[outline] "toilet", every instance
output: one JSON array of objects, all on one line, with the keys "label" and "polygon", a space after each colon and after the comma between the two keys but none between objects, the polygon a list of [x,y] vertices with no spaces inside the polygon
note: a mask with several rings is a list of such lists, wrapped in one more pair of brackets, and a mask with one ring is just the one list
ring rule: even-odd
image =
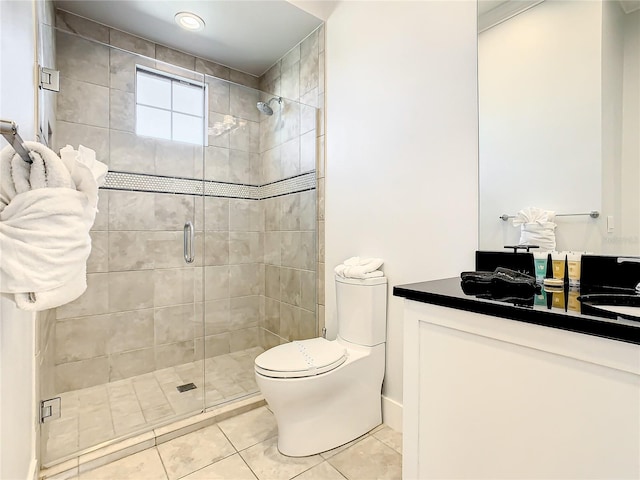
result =
[{"label": "toilet", "polygon": [[332,341],[320,338],[292,342],[274,347],[258,356],[255,361],[255,373],[258,386],[274,415],[278,426],[278,449],[282,454],[294,457],[309,456],[338,447],[364,434],[381,423],[381,390],[385,367],[387,281],[385,277],[362,279],[335,277],[338,327],[338,338]]}]

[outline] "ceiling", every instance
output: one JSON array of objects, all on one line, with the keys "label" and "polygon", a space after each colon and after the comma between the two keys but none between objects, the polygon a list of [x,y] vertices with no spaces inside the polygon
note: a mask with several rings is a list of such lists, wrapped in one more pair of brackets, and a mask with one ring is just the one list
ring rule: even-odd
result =
[{"label": "ceiling", "polygon": [[[123,31],[148,39],[154,42],[204,58],[253,75],[260,76],[279,59],[309,34],[322,24],[321,20],[285,0],[256,1],[246,0],[56,0],[56,7]],[[197,32],[189,32],[179,27],[174,20],[175,13],[189,11],[201,17],[206,22],[204,30]]]}]

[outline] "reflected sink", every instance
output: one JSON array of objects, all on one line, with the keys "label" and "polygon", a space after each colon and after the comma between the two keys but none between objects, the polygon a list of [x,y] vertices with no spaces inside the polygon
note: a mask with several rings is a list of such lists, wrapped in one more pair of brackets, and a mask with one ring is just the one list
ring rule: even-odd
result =
[{"label": "reflected sink", "polygon": [[[624,294],[589,294],[578,297],[578,300],[582,303],[583,307],[588,307],[624,317],[636,319],[640,319],[640,295]],[[587,309],[583,308],[583,313],[588,313]]]}]

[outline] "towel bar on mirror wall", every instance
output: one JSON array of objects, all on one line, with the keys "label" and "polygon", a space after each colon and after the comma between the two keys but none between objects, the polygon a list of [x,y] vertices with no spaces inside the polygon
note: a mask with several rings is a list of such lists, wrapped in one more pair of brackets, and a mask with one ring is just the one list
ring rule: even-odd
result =
[{"label": "towel bar on mirror wall", "polygon": [[[594,219],[599,217],[600,213],[600,212],[595,210],[587,213],[572,213],[558,214],[554,215],[557,217],[564,216],[589,216]],[[502,214],[499,218],[504,221],[506,221],[511,218],[515,218],[515,215]]]},{"label": "towel bar on mirror wall", "polygon": [[24,146],[24,142],[18,133],[18,127],[15,122],[7,120],[0,120],[0,133],[26,163],[33,163],[27,151]]}]

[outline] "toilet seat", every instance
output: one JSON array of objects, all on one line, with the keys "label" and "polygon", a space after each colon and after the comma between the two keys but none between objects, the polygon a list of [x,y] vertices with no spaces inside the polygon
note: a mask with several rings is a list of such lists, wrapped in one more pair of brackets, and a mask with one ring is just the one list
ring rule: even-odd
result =
[{"label": "toilet seat", "polygon": [[345,362],[347,358],[347,352],[346,348],[334,341],[329,341],[323,338],[317,338],[301,341],[295,341],[272,348],[258,356],[255,360],[255,371],[267,377],[282,378],[297,378],[315,376],[333,370]]}]

